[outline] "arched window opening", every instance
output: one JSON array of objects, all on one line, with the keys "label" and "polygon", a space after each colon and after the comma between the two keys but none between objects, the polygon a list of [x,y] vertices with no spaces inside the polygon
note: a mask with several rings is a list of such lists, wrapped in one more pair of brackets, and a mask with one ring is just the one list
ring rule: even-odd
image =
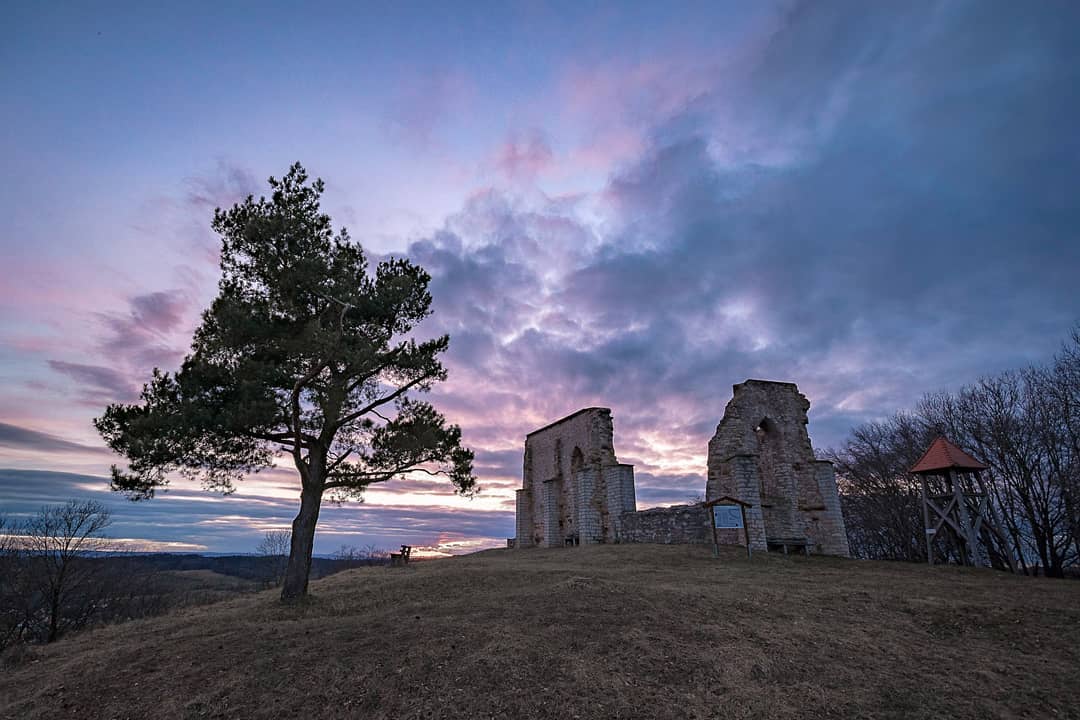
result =
[{"label": "arched window opening", "polygon": [[584,467],[584,457],[580,447],[575,447],[571,456],[571,474],[574,478],[580,470]]}]

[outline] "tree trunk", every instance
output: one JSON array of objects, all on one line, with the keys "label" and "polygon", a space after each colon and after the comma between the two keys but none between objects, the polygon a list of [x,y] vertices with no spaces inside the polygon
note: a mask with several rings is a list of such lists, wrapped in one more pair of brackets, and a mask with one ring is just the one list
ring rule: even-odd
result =
[{"label": "tree trunk", "polygon": [[294,602],[306,596],[313,549],[314,536],[321,505],[321,483],[306,483],[301,494],[301,509],[292,524],[291,547],[281,595],[282,601],[288,603]]},{"label": "tree trunk", "polygon": [[50,599],[49,618],[49,627],[46,642],[51,643],[55,642],[58,638],[59,622],[61,608],[60,593],[55,591]]}]

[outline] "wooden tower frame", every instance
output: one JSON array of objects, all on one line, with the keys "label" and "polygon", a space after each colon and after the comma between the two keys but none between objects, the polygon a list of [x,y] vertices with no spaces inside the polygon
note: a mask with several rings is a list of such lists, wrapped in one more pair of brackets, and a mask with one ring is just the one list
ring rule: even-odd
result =
[{"label": "wooden tower frame", "polygon": [[[943,437],[937,437],[911,471],[920,478],[928,565],[933,565],[934,540],[941,529],[947,525],[955,534],[960,544],[962,563],[978,567],[990,567],[990,559],[981,540],[984,527],[1001,541],[1001,550],[1012,572],[1017,572],[1017,566],[1007,538],[1001,529],[985,483],[980,473],[986,466],[963,451]],[[927,480],[929,476],[942,476],[945,480],[946,493],[937,495],[930,495]]]}]

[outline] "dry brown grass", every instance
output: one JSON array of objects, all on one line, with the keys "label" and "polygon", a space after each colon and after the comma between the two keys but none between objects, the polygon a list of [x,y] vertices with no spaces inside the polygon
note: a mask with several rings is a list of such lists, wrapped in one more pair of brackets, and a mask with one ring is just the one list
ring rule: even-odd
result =
[{"label": "dry brown grass", "polygon": [[455,559],[414,564],[406,569],[368,568],[342,573],[313,584],[314,599],[303,607],[281,607],[271,591],[173,615],[95,630],[43,649],[0,675],[0,718],[497,718],[1080,717],[1080,583],[1013,577],[996,572],[815,558],[760,557],[750,564],[734,548],[715,561],[706,547],[622,545],[558,550],[492,551]]}]

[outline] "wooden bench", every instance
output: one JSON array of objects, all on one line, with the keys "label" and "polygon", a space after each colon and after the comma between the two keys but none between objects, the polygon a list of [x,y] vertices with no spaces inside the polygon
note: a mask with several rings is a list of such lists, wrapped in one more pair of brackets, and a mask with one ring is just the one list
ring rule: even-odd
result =
[{"label": "wooden bench", "polygon": [[391,553],[390,557],[391,561],[391,566],[397,567],[401,567],[407,564],[411,555],[412,547],[408,545],[402,545],[400,553]]},{"label": "wooden bench", "polygon": [[810,549],[811,545],[806,538],[767,538],[767,545],[769,552],[777,549],[781,549],[785,555],[789,555],[789,548],[801,549],[804,555],[810,555]]}]

